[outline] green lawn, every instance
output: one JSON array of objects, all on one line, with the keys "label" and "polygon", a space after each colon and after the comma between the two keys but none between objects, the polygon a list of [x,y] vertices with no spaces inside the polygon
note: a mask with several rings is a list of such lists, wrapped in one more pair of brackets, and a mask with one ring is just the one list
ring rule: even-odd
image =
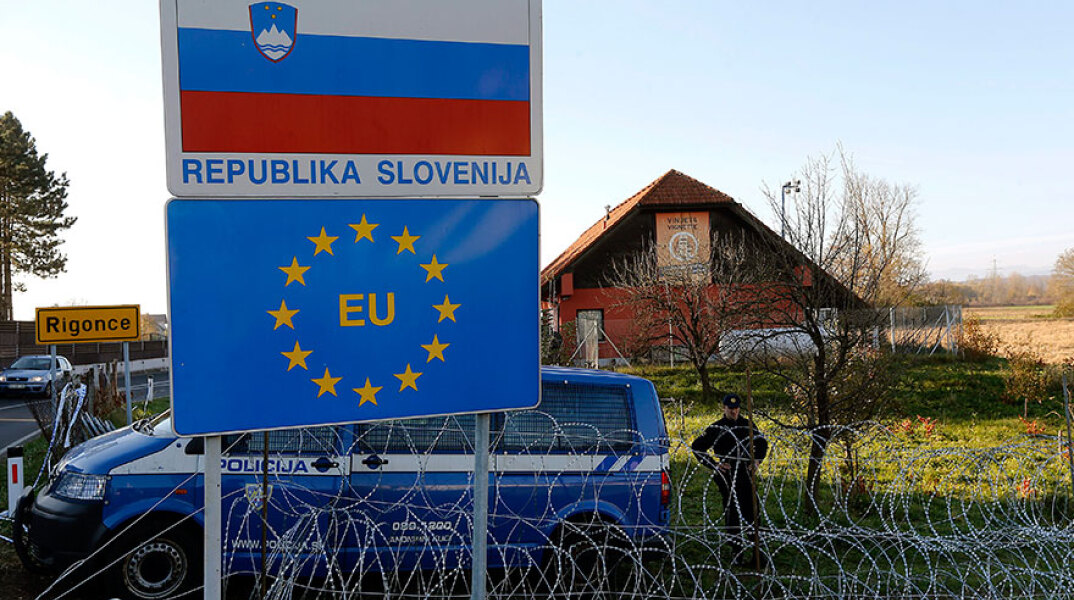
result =
[{"label": "green lawn", "polygon": [[[1071,540],[1072,493],[1070,465],[1055,436],[1065,430],[1061,390],[1054,381],[1047,400],[1029,405],[1028,419],[1022,420],[1023,405],[1003,403],[1005,361],[996,359],[978,363],[938,358],[913,359],[888,414],[856,440],[854,471],[848,466],[846,445],[832,444],[825,463],[818,518],[805,511],[804,477],[808,442],[799,432],[778,431],[773,423],[758,419],[774,448],[758,479],[764,509],[761,523],[774,568],[762,585],[780,587],[790,596],[814,594],[822,583],[864,595],[928,589],[939,597],[983,590],[998,582],[1013,592],[1041,586],[1039,573],[1070,577],[1066,561],[1048,559],[1064,553]],[[672,442],[673,524],[689,542],[680,545],[676,570],[705,573],[703,589],[730,595],[763,583],[705,567],[722,563],[713,548],[719,548],[722,506],[708,473],[698,467],[687,446],[695,435],[722,414],[718,402],[701,402],[698,379],[690,370],[655,367],[630,370],[653,380],[661,397],[678,399],[664,404]],[[755,406],[780,412],[782,390],[763,374],[751,378]],[[745,393],[747,380],[742,372],[719,368],[712,373],[717,398],[726,392]],[[1027,528],[1035,532],[1012,546],[1008,541],[1009,532]]]}]

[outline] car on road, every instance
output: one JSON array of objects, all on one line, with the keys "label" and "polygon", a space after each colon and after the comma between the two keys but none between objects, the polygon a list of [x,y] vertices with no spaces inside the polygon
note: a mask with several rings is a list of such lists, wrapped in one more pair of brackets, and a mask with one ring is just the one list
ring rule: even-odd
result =
[{"label": "car on road", "polygon": [[20,357],[0,373],[0,396],[27,395],[50,395],[53,387],[51,378],[55,376],[57,383],[57,390],[65,382],[70,380],[72,369],[70,361],[65,356],[57,356],[54,371],[51,367],[51,355],[30,355]]}]

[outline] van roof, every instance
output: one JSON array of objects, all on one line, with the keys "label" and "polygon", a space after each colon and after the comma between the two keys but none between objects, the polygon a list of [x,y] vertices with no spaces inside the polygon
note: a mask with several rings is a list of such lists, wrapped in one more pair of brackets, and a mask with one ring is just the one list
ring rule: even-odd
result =
[{"label": "van roof", "polygon": [[635,384],[639,382],[648,382],[643,378],[632,375],[610,371],[569,367],[547,366],[541,366],[542,380],[552,381],[561,379],[571,381],[589,383],[618,384]]}]

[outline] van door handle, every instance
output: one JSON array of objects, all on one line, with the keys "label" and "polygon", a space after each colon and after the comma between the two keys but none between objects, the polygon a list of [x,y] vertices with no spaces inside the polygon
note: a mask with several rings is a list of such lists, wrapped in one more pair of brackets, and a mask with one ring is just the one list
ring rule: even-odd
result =
[{"label": "van door handle", "polygon": [[375,469],[389,462],[387,459],[383,459],[375,455],[371,455],[360,461],[371,469]]},{"label": "van door handle", "polygon": [[328,470],[328,469],[338,467],[338,462],[332,461],[326,457],[322,456],[312,463],[312,466],[322,473]]}]

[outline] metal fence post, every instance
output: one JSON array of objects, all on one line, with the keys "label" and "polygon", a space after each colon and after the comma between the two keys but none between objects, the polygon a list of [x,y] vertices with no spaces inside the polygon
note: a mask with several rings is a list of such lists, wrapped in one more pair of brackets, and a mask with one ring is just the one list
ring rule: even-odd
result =
[{"label": "metal fence post", "polygon": [[890,330],[890,336],[891,348],[893,354],[896,350],[896,338],[895,329],[896,325],[895,316],[895,307],[889,308]]},{"label": "metal fence post", "polygon": [[1064,411],[1067,433],[1067,451],[1070,467],[1072,491],[1074,491],[1074,438],[1072,438],[1071,413],[1070,406],[1070,394],[1068,388],[1066,371],[1062,375],[1062,384],[1064,399]]}]

